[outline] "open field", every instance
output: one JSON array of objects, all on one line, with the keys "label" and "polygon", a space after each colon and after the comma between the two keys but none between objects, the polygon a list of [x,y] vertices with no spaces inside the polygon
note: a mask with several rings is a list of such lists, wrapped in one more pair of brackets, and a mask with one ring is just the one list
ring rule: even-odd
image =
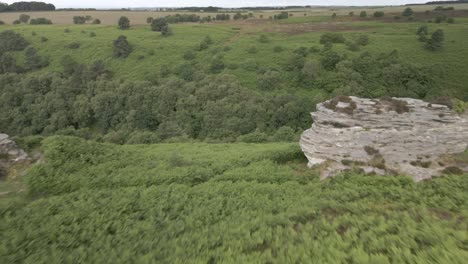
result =
[{"label": "open field", "polygon": [[[44,17],[52,20],[54,24],[67,25],[73,24],[72,16],[91,16],[100,19],[103,25],[115,25],[121,16],[127,16],[134,25],[146,25],[146,17],[160,17],[178,14],[196,14],[202,17],[210,16],[214,17],[217,13],[202,12],[172,11],[123,11],[119,10],[111,11],[101,11],[66,11],[44,12],[26,12],[33,18]],[[407,7],[399,6],[393,6],[389,7],[317,7],[309,8],[284,10],[291,13],[293,17],[316,16],[328,17],[335,13],[339,16],[347,16],[350,12],[354,12],[357,17],[361,11],[365,11],[370,15],[377,11],[383,11],[389,14],[396,15],[401,13]],[[255,18],[259,18],[263,15],[263,19],[267,19],[272,16],[281,12],[274,10],[243,12],[244,14],[252,12]],[[11,23],[18,18],[21,12],[9,12],[7,13],[0,13],[0,19],[7,23]],[[410,7],[417,12],[424,12],[427,10],[432,10],[438,5],[418,5]],[[468,10],[468,4],[457,4],[455,5],[444,5],[445,7],[452,6],[458,10]],[[237,12],[224,12],[233,15]]]},{"label": "open field", "polygon": [[[257,72],[250,70],[249,65],[256,67],[282,69],[285,61],[292,55],[294,50],[300,47],[312,47],[321,48],[319,41],[322,34],[330,31],[342,33],[346,38],[352,40],[363,34],[369,35],[370,43],[358,52],[349,52],[344,44],[337,44],[333,48],[351,58],[367,51],[375,54],[386,53],[397,50],[402,61],[424,65],[442,65],[445,70],[444,86],[458,91],[457,96],[466,99],[468,95],[468,77],[465,73],[465,66],[468,55],[468,33],[468,19],[458,17],[455,24],[428,24],[430,31],[442,28],[445,32],[446,45],[442,52],[431,52],[424,49],[422,43],[417,41],[416,30],[423,22],[407,22],[390,23],[373,20],[359,21],[333,21],[329,18],[320,18],[320,22],[314,22],[314,17],[303,17],[278,22],[262,21],[242,21],[226,23],[202,24],[175,24],[170,26],[175,34],[167,39],[149,30],[149,26],[136,26],[126,31],[118,30],[115,26],[97,25],[79,25],[67,26],[61,25],[39,26],[22,25],[14,26],[0,26],[0,30],[12,29],[24,35],[38,50],[40,54],[50,58],[50,66],[41,70],[43,72],[61,70],[60,58],[68,54],[80,63],[88,63],[94,60],[103,60],[114,73],[116,78],[127,80],[150,80],[162,66],[168,66],[175,71],[180,64],[185,63],[183,56],[187,51],[194,50],[206,36],[210,36],[215,42],[214,46],[207,50],[197,52],[196,59],[199,63],[198,67],[207,68],[213,55],[222,53],[228,65],[224,72],[236,75],[243,85],[254,89],[257,84]],[[122,34],[126,35],[135,51],[125,60],[113,59],[112,54],[112,41]],[[282,78],[289,88],[296,88],[288,81],[293,77],[289,71],[281,71]],[[261,34],[266,34],[270,40],[268,43],[259,43],[258,39]],[[68,44],[76,42],[82,45],[77,49],[69,49]],[[319,59],[321,54],[311,54],[309,59]],[[283,52],[274,52],[276,46],[283,47]],[[247,52],[252,46],[256,49],[255,53]],[[22,53],[17,53],[17,59],[22,60]],[[43,43],[40,37],[45,37],[49,40]],[[89,36],[93,31],[97,37]]]},{"label": "open field", "polygon": [[49,263],[53,260],[58,262],[167,263],[226,263],[285,263],[308,262],[311,258],[330,263],[352,262],[357,263],[423,263],[429,260],[439,263],[463,263],[467,256],[466,246],[468,207],[466,190],[468,175],[448,176],[416,184],[410,178],[364,176],[353,173],[320,182],[315,172],[306,168],[303,156],[296,144],[282,143],[270,144],[171,144],[124,146],[94,143],[68,137],[53,137],[45,140],[42,145],[47,163],[33,166],[25,179],[29,194],[13,194],[2,199],[10,199],[11,203],[0,203],[0,228],[2,235],[0,242],[0,253],[4,263],[21,262]]}]

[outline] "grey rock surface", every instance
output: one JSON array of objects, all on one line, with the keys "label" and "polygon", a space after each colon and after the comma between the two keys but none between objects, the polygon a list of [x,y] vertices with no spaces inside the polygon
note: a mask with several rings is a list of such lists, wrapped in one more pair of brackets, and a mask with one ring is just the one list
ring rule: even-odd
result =
[{"label": "grey rock surface", "polygon": [[21,149],[17,145],[14,141],[10,139],[8,135],[0,133],[0,169],[6,171],[7,168],[13,164],[23,162],[27,162],[30,160],[26,152]]},{"label": "grey rock surface", "polygon": [[415,99],[405,98],[368,99],[355,97],[339,97],[317,105],[317,111],[312,113],[313,126],[301,135],[300,145],[309,162],[310,167],[321,164],[327,168],[322,172],[322,178],[332,176],[352,167],[359,168],[368,173],[384,174],[402,173],[413,177],[414,181],[419,181],[440,175],[445,166],[439,161],[442,156],[464,152],[468,146],[468,118],[451,111],[447,106],[434,104]]}]

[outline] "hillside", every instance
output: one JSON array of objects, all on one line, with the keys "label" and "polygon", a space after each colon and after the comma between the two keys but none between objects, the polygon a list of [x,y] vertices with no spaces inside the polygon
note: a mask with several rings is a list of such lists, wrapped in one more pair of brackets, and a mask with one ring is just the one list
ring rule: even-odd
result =
[{"label": "hillside", "polygon": [[439,263],[463,263],[467,256],[466,244],[468,208],[466,187],[468,176],[448,176],[416,184],[410,178],[366,176],[350,173],[325,181],[319,181],[315,172],[307,169],[301,152],[296,144],[170,144],[122,146],[89,142],[69,137],[52,137],[43,141],[42,146],[47,163],[33,166],[25,179],[29,194],[34,199],[28,202],[19,196],[12,196],[9,204],[1,204],[0,227],[2,234],[0,253],[4,262],[48,262],[52,259],[68,262],[84,262],[143,263],[162,262],[181,263],[186,261],[215,263],[220,262],[306,262],[312,258],[319,258],[324,262],[382,263],[425,262],[429,259]]}]

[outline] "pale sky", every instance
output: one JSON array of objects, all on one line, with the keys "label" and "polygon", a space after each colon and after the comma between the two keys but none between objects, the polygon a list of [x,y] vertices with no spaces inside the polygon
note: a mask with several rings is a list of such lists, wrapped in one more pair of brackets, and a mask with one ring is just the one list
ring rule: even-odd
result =
[{"label": "pale sky", "polygon": [[[361,1],[353,0],[269,0],[160,0],[156,1],[144,0],[102,0],[98,1],[94,0],[82,0],[78,1],[74,0],[35,0],[38,1],[42,1],[54,4],[57,8],[76,7],[103,8],[115,8],[138,7],[176,7],[199,6],[235,7],[260,6],[268,6],[305,5],[315,5],[328,6],[332,5],[351,6],[382,5],[400,5],[410,3],[423,3],[431,0],[359,0]],[[13,3],[21,0],[11,1],[0,0],[2,2]]]}]

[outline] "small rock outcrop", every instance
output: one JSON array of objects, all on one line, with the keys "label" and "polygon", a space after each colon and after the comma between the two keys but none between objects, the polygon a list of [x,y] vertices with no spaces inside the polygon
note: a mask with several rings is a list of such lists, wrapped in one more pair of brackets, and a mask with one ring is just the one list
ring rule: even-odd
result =
[{"label": "small rock outcrop", "polygon": [[300,146],[309,161],[309,167],[319,165],[323,166],[321,178],[329,177],[351,168],[356,168],[368,173],[373,173],[382,175],[400,173],[412,176],[415,181],[419,181],[440,175],[447,166],[442,160],[445,155],[460,153],[466,150],[468,146],[468,118],[457,114],[444,105],[433,104],[416,99],[404,98],[365,99],[356,97],[341,96],[317,105],[317,111],[312,113],[313,126],[301,135]]},{"label": "small rock outcrop", "polygon": [[4,176],[7,174],[8,168],[12,165],[25,162],[29,162],[29,158],[26,152],[25,152],[20,148],[17,145],[14,141],[10,139],[8,135],[0,133],[0,176]]}]

